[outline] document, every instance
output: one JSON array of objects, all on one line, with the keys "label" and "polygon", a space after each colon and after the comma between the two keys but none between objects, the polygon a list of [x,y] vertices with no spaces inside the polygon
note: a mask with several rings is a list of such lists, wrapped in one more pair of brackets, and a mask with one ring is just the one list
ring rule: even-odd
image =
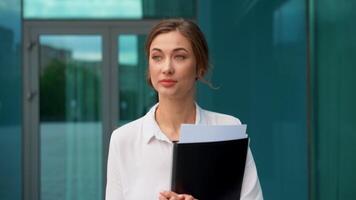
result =
[{"label": "document", "polygon": [[247,125],[244,124],[240,125],[202,125],[186,124],[182,124],[180,131],[180,136],[179,143],[188,143],[207,142],[222,141],[239,139],[246,138],[247,136],[246,131]]},{"label": "document", "polygon": [[175,143],[173,149],[172,182],[172,191],[182,194],[192,194],[196,199],[207,200],[235,200],[240,198],[240,194],[244,173],[248,144],[248,138],[246,134],[246,125],[221,126],[205,125],[182,125],[179,142]]}]

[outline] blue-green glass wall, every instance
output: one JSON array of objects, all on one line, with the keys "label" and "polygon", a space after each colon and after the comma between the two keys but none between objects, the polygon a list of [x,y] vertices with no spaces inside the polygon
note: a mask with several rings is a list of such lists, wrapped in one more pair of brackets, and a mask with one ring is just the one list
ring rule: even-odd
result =
[{"label": "blue-green glass wall", "polygon": [[58,0],[23,0],[24,4],[24,18],[27,19],[112,19],[146,19],[170,17],[181,16],[179,17],[194,18],[195,16],[195,8],[196,0],[89,0],[91,1],[83,0],[72,0],[68,1]]},{"label": "blue-green glass wall", "polygon": [[257,166],[260,180],[265,199],[306,199],[308,195],[307,133],[306,120],[307,113],[306,94],[307,89],[306,80],[307,75],[306,28],[306,2],[302,0],[250,1],[205,1],[199,1],[198,8],[198,21],[207,36],[211,54],[213,69],[212,83],[221,89],[212,90],[202,84],[198,91],[198,101],[205,108],[234,115],[247,125],[247,131],[251,139],[251,146]]},{"label": "blue-green glass wall", "polygon": [[21,39],[21,0],[2,0],[0,7],[0,200],[15,200],[20,199],[21,195],[21,69],[20,65],[21,55],[21,47],[20,43]]},{"label": "blue-green glass wall", "polygon": [[328,200],[355,199],[356,193],[355,187],[356,175],[355,171],[356,167],[356,158],[355,154],[356,150],[356,92],[355,88],[356,82],[356,26],[355,22],[356,16],[356,2],[344,0],[340,1],[330,0],[320,0],[318,1],[312,1],[314,8],[311,12],[311,17],[314,17],[313,42],[314,46],[313,67],[313,83],[314,93],[313,97],[314,107],[314,147],[315,153],[314,166],[314,173],[315,199],[322,200]]}]

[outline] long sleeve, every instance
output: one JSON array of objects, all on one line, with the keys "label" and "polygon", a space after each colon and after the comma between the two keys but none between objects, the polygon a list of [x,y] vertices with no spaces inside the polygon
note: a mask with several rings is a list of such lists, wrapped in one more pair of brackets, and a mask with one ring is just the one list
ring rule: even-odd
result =
[{"label": "long sleeve", "polygon": [[241,191],[241,195],[240,199],[243,200],[263,200],[263,196],[261,187],[259,181],[256,167],[250,148],[248,150],[246,161],[244,177]]},{"label": "long sleeve", "polygon": [[115,144],[115,139],[114,134],[113,134],[110,141],[109,152],[108,156],[107,171],[107,180],[106,191],[106,195],[105,199],[108,200],[122,200],[124,199],[122,193],[122,186],[120,180],[119,165],[119,156],[116,142]]}]

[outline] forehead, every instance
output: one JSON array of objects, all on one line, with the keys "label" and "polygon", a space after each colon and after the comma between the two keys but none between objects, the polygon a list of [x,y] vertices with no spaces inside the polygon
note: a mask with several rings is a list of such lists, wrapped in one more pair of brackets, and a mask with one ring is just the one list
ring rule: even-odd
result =
[{"label": "forehead", "polygon": [[189,40],[178,31],[170,31],[172,32],[164,33],[160,34],[155,37],[152,42],[150,46],[150,50],[154,48],[163,49],[161,50],[168,49],[166,50],[177,48],[184,48],[188,50],[191,50],[191,44]]}]

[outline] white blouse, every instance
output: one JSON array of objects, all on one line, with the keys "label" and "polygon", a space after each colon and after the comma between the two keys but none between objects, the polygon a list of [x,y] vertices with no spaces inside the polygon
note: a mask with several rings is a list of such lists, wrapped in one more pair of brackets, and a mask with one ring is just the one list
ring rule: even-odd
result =
[{"label": "white blouse", "polygon": [[[119,128],[114,131],[111,137],[109,151],[107,171],[106,200],[136,200],[140,199],[151,200],[157,200],[160,192],[164,190],[170,190],[171,184],[172,154],[173,144],[161,130],[155,120],[155,111],[158,104],[155,104],[146,115]],[[244,178],[241,193],[241,199],[246,200],[254,199],[258,200],[263,199],[262,191],[260,185],[254,160],[251,152],[249,148],[246,161]],[[221,125],[228,125],[241,124],[240,120],[234,117],[201,109],[197,104],[196,107],[196,124]]]}]

